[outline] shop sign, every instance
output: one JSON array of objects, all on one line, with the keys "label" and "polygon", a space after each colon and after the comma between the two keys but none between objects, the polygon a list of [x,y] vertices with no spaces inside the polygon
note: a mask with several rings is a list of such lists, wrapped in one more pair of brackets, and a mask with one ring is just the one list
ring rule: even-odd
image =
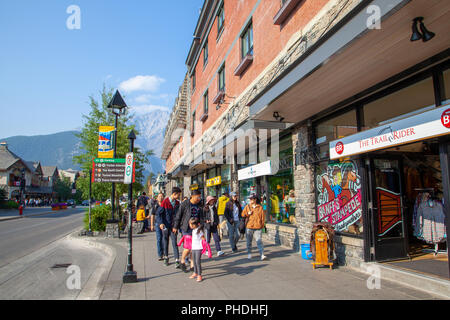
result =
[{"label": "shop sign", "polygon": [[438,108],[404,119],[397,121],[349,136],[330,142],[330,159],[332,160],[376,150],[401,145],[435,137],[450,134],[450,110],[449,105]]},{"label": "shop sign", "polygon": [[199,189],[199,185],[197,184],[193,184],[190,186],[190,190],[198,190]]},{"label": "shop sign", "polygon": [[216,186],[216,185],[220,185],[222,181],[221,180],[221,176],[219,176],[206,180],[206,183],[207,187]]},{"label": "shop sign", "polygon": [[276,173],[275,170],[272,170],[271,160],[269,160],[259,164],[242,169],[238,170],[238,180],[242,180],[254,178],[260,176],[271,175]]},{"label": "shop sign", "polygon": [[317,176],[318,205],[317,210],[317,215],[318,221],[330,222],[334,227],[336,231],[345,231],[350,226],[362,218],[361,193],[361,179],[358,173],[356,164],[350,160],[349,162],[331,163],[327,166],[326,172]]}]

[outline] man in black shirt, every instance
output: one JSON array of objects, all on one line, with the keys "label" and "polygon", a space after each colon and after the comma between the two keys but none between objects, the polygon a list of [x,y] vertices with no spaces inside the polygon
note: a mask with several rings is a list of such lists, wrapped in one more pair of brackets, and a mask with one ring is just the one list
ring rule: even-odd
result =
[{"label": "man in black shirt", "polygon": [[[203,211],[199,205],[201,198],[201,194],[199,190],[194,190],[191,195],[191,199],[183,201],[179,207],[174,222],[173,228],[173,232],[176,234],[180,228],[183,236],[188,235],[192,235],[192,231],[189,225],[189,220],[192,218],[198,218],[203,226],[204,223]],[[191,250],[184,249],[181,259],[181,267],[184,272],[188,272],[188,271],[185,265],[185,260],[187,256],[191,254]]]}]

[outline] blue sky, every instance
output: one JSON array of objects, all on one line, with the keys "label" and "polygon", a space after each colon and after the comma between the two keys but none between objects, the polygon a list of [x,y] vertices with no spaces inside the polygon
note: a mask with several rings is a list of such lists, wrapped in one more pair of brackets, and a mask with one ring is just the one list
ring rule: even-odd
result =
[{"label": "blue sky", "polygon": [[[18,135],[48,134],[73,129],[82,126],[82,114],[89,113],[88,96],[93,95],[97,96],[103,84],[120,90],[129,106],[148,108],[159,106],[171,108],[186,71],[185,62],[203,0],[182,0],[168,1],[146,0],[28,0],[1,0],[0,8],[0,138]],[[65,23],[73,14],[65,12],[70,5],[77,5],[80,9],[80,29],[70,30]]]}]

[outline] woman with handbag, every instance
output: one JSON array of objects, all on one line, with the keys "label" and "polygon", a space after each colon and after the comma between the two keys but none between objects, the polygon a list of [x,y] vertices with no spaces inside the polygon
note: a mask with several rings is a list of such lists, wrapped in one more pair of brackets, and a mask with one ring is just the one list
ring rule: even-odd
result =
[{"label": "woman with handbag", "polygon": [[252,242],[254,236],[260,255],[262,261],[267,257],[264,254],[264,249],[262,241],[262,230],[265,224],[265,217],[264,210],[260,204],[259,198],[255,195],[250,196],[250,204],[247,205],[242,212],[242,218],[248,218],[248,221],[246,225],[247,248],[248,252],[248,259],[252,258],[251,252],[252,248]]},{"label": "woman with handbag", "polygon": [[208,196],[206,200],[206,204],[204,208],[205,227],[206,231],[206,241],[209,245],[211,239],[211,235],[213,236],[218,257],[225,253],[221,250],[220,239],[218,232],[219,218],[215,204],[216,202],[216,198],[212,196]]},{"label": "woman with handbag", "polygon": [[238,200],[238,197],[235,191],[230,193],[231,199],[226,203],[224,216],[225,216],[227,223],[229,239],[231,248],[233,252],[237,252],[237,244],[239,240],[239,233],[245,234],[245,223],[244,219],[241,219],[242,208]]}]

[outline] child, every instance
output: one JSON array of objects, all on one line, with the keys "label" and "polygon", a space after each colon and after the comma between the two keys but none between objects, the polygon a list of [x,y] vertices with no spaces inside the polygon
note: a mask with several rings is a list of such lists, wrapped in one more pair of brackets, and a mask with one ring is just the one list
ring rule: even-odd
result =
[{"label": "child", "polygon": [[144,205],[140,205],[136,215],[136,220],[139,225],[140,229],[137,233],[138,234],[142,234],[144,231],[144,225],[145,227],[144,221],[146,217],[145,216],[145,207]]},{"label": "child", "polygon": [[205,239],[203,227],[200,223],[198,218],[191,218],[189,221],[189,225],[192,230],[192,245],[191,243],[192,251],[192,258],[194,265],[194,273],[189,278],[192,279],[197,278],[197,282],[202,281],[201,258],[202,253],[203,249],[203,245],[202,243]]}]

